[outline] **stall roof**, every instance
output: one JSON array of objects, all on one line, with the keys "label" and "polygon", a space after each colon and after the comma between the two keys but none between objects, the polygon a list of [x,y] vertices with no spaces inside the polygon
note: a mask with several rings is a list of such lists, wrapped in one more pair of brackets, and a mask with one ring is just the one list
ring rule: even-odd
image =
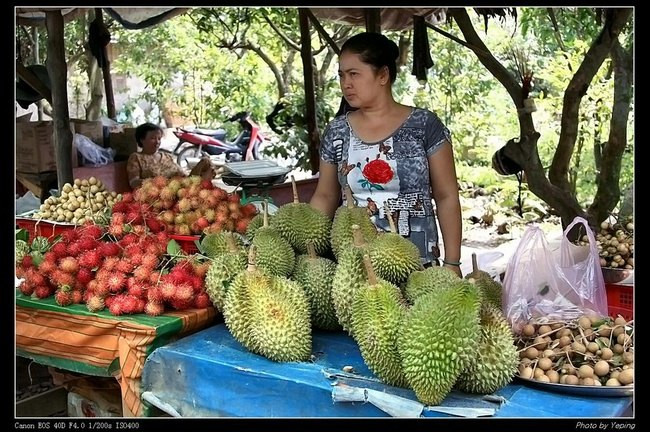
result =
[{"label": "stall roof", "polygon": [[[187,8],[157,7],[134,7],[130,8],[101,8],[107,12],[117,21],[126,28],[133,29],[142,28],[157,24],[182,13],[188,10]],[[16,7],[17,23],[25,25],[44,25],[45,21],[45,11],[50,10],[61,10],[65,22],[71,21],[90,8],[54,8],[32,7]]]},{"label": "stall roof", "polygon": [[[447,8],[380,8],[381,26],[381,30],[401,30],[413,28],[413,15],[423,16],[425,20],[432,24],[436,24],[445,20]],[[364,11],[368,8],[310,8],[311,12],[318,18],[347,24],[365,26],[365,16]]]}]

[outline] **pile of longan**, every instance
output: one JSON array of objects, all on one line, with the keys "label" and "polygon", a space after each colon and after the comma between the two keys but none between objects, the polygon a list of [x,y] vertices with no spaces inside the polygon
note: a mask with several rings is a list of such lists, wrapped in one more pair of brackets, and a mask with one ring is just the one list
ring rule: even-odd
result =
[{"label": "pile of longan", "polygon": [[534,319],[522,326],[520,334],[516,335],[520,358],[518,377],[547,383],[590,386],[624,386],[634,384],[634,330],[633,321],[627,321],[621,316],[615,318],[609,317],[584,316],[572,321],[551,321],[547,319]]}]

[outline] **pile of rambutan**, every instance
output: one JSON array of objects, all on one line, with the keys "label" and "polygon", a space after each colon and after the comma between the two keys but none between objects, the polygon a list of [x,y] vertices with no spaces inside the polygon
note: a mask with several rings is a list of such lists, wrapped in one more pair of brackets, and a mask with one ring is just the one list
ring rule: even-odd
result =
[{"label": "pile of rambutan", "polygon": [[144,181],[141,187],[135,190],[133,197],[135,201],[144,205],[149,205],[157,215],[158,220],[165,224],[169,233],[180,235],[192,235],[225,231],[245,233],[250,221],[257,213],[257,209],[253,204],[241,205],[240,196],[236,193],[229,194],[224,190],[213,185],[211,181],[202,179],[198,176],[166,178],[159,176]]},{"label": "pile of rambutan", "polygon": [[119,232],[96,225],[85,225],[78,228],[63,232],[60,237],[45,253],[40,263],[35,263],[31,255],[25,255],[20,265],[16,269],[16,275],[24,279],[19,288],[22,294],[42,299],[54,295],[56,303],[63,306],[85,302],[87,309],[94,312],[106,309],[113,315],[145,313],[154,316],[164,313],[167,306],[176,310],[210,307],[211,303],[204,287],[204,280],[209,264],[201,262],[198,257],[167,257],[166,253],[169,236],[164,230],[153,234],[147,227],[143,234],[132,228],[131,232]]}]

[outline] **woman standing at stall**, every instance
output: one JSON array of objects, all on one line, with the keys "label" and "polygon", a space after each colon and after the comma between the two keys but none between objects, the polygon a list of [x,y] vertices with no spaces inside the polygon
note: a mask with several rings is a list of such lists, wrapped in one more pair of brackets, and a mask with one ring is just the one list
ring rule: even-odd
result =
[{"label": "woman standing at stall", "polygon": [[340,84],[345,100],[353,110],[335,118],[324,130],[321,145],[320,178],[310,204],[332,217],[340,201],[341,189],[349,184],[358,205],[367,207],[372,220],[379,229],[388,230],[388,221],[383,211],[386,205],[397,222],[399,233],[413,242],[420,251],[422,263],[427,266],[438,260],[438,232],[432,198],[435,202],[444,245],[444,257],[441,262],[460,276],[461,214],[450,132],[435,114],[428,110],[404,105],[395,101],[391,90],[397,74],[396,61],[399,55],[398,46],[383,35],[375,33],[361,33],[350,38],[342,47],[339,59]]}]

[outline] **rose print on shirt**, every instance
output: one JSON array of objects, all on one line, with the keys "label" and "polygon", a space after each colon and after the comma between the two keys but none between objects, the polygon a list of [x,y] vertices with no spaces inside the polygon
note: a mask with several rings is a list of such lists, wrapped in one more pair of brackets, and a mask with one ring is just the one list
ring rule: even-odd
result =
[{"label": "rose print on shirt", "polygon": [[378,154],[376,159],[370,162],[368,157],[366,160],[366,164],[362,170],[363,177],[365,178],[357,180],[363,188],[382,190],[385,189],[380,185],[390,182],[394,176],[394,171],[386,161],[380,159],[380,154]]}]

